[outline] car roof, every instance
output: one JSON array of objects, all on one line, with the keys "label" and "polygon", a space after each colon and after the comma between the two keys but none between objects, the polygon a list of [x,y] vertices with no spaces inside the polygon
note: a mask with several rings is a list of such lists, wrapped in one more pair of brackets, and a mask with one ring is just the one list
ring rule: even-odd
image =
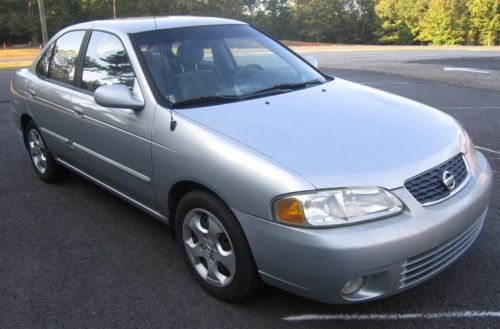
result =
[{"label": "car roof", "polygon": [[98,20],[77,24],[70,27],[70,29],[113,29],[122,31],[126,33],[135,33],[159,29],[166,29],[183,27],[198,26],[247,24],[236,20],[212,17],[188,16],[164,16],[160,17],[147,17],[125,18],[106,20]]}]

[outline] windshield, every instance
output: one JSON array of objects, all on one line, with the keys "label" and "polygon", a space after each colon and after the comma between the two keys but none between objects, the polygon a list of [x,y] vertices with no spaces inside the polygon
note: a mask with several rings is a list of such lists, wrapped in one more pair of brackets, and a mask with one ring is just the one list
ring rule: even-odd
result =
[{"label": "windshield", "polygon": [[326,78],[281,45],[247,25],[219,25],[181,28],[151,31],[133,35],[132,39],[143,58],[157,91],[174,106],[209,105],[222,102],[235,101],[294,90],[325,82]]}]

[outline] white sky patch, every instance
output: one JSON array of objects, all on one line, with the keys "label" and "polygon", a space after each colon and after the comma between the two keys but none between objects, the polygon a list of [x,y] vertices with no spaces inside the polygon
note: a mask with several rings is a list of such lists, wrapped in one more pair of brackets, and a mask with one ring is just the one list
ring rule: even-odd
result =
[{"label": "white sky patch", "polygon": [[348,321],[375,321],[398,320],[429,320],[450,319],[473,318],[500,318],[500,311],[463,311],[459,312],[427,313],[390,314],[309,314],[288,316],[281,319],[290,322],[313,321],[331,321],[335,320]]},{"label": "white sky patch", "polygon": [[444,67],[443,70],[446,71],[458,71],[469,72],[485,74],[490,74],[490,71],[477,69],[473,68],[455,67]]}]

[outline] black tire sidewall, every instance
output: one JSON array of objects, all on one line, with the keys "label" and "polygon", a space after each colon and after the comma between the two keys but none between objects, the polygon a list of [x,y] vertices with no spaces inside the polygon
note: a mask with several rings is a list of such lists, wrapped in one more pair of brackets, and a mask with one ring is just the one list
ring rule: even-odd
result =
[{"label": "black tire sidewall", "polygon": [[[238,301],[248,296],[258,289],[260,282],[260,278],[249,246],[243,231],[236,218],[232,212],[221,200],[211,193],[203,190],[197,190],[188,193],[183,197],[178,206],[176,211],[175,222],[176,236],[184,259],[190,271],[197,281],[204,289],[217,298],[228,301]],[[191,263],[184,245],[182,230],[183,222],[184,218],[189,211],[196,208],[200,208],[208,211],[218,218],[224,227],[232,243],[236,259],[236,273],[231,283],[225,287],[217,287],[212,285],[207,282],[200,276]]]}]

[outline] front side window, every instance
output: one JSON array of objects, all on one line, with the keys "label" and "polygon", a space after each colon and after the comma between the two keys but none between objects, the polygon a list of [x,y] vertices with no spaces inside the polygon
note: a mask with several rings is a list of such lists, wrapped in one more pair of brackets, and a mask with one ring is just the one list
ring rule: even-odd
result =
[{"label": "front side window", "polygon": [[81,88],[94,92],[99,86],[114,84],[124,84],[132,88],[135,80],[135,75],[127,54],[122,43],[116,36],[109,33],[93,31],[88,45],[83,67]]},{"label": "front side window", "polygon": [[64,83],[71,84],[73,83],[76,67],[76,65],[80,49],[85,33],[85,31],[74,31],[65,34],[58,39],[55,44],[55,47],[52,59],[50,63],[48,74],[49,78],[57,80]]},{"label": "front side window", "polygon": [[152,79],[162,96],[175,106],[207,105],[215,103],[234,101],[295,90],[326,82],[327,78],[315,70],[284,47],[248,25],[222,25],[180,28],[152,31],[135,34],[131,37],[142,56]]}]

